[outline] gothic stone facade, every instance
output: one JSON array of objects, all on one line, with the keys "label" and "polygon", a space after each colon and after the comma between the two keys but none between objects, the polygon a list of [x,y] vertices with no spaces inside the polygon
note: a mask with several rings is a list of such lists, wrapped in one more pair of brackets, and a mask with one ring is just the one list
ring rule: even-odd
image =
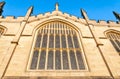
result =
[{"label": "gothic stone facade", "polygon": [[[120,79],[120,54],[119,56],[120,50],[120,42],[120,25],[119,21],[118,23],[110,21],[109,22],[101,21],[97,22],[93,20],[78,18],[74,16],[70,16],[70,15],[66,13],[62,13],[61,11],[56,10],[51,13],[40,14],[36,16],[30,16],[28,20],[23,20],[26,18],[24,17],[19,17],[15,18],[11,16],[5,17],[7,18],[0,17],[0,78],[5,79]],[[52,45],[52,42],[54,42],[53,48],[50,48],[50,42]],[[70,48],[69,45],[72,45],[73,41],[74,42],[73,47]],[[78,54],[74,52],[79,51],[81,52]],[[56,39],[61,39],[58,41],[53,41]],[[78,37],[74,40],[74,36]],[[66,45],[65,49],[64,47],[64,42]],[[52,53],[50,54],[49,50],[50,51],[51,49]],[[37,56],[39,55],[40,52],[42,56]],[[39,38],[39,34],[41,34],[41,37]],[[63,52],[61,51],[67,51],[67,53]],[[52,41],[52,36],[49,35],[53,35],[53,39]],[[48,38],[44,37],[48,35]],[[37,41],[41,39],[43,41]],[[54,47],[58,45],[58,48]],[[46,44],[46,47],[43,46]],[[57,54],[55,51],[57,51],[58,50]],[[62,40],[62,36],[63,34],[63,38]],[[39,44],[41,44],[41,48]],[[40,51],[45,50],[42,52]],[[56,38],[55,37],[56,34]],[[57,37],[58,34],[58,38]]]}]

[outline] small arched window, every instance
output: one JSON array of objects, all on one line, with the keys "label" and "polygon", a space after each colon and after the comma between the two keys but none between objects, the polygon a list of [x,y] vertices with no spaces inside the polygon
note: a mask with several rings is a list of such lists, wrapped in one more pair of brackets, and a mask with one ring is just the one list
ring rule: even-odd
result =
[{"label": "small arched window", "polygon": [[4,33],[4,29],[0,27],[0,38],[3,33]]},{"label": "small arched window", "polygon": [[30,69],[35,70],[85,70],[85,66],[84,61],[83,54],[81,50],[80,41],[79,41],[80,39],[78,35],[79,35],[77,31],[73,29],[70,25],[60,22],[50,22],[40,27],[43,27],[38,30],[38,31],[36,40],[34,48],[34,53],[33,51],[30,67]]},{"label": "small arched window", "polygon": [[120,53],[120,32],[116,32],[112,31],[114,32],[109,32],[108,31],[107,36],[110,40],[112,44],[116,50],[116,51]]}]

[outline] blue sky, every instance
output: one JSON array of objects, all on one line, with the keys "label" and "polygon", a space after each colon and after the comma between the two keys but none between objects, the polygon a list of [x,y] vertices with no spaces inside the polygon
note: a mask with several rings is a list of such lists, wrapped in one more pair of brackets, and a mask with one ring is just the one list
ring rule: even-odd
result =
[{"label": "blue sky", "polygon": [[0,1],[5,1],[6,3],[3,10],[4,10],[3,15],[4,16],[13,16],[17,17],[20,16],[24,16],[26,12],[30,6],[34,6],[33,15],[37,15],[42,13],[43,14],[47,12],[52,12],[55,8],[55,3],[58,2],[59,4],[59,10],[63,12],[63,13],[67,13],[71,15],[78,16],[76,17],[80,17],[82,18],[80,11],[81,8],[83,8],[87,13],[90,19],[101,20],[110,20],[117,21],[112,12],[112,11],[116,11],[116,12],[120,13],[120,0],[2,0]]}]

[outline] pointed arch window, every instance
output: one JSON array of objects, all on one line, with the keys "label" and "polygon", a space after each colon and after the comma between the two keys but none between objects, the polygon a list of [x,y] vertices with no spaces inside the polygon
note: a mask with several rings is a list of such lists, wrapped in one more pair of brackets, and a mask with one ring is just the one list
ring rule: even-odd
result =
[{"label": "pointed arch window", "polygon": [[40,28],[37,34],[36,42],[35,43],[34,50],[31,61],[30,68],[32,70],[83,70],[87,69],[85,67],[83,52],[82,54],[80,43],[79,41],[80,39],[76,30],[72,29],[70,25],[60,22],[50,22],[52,23],[48,23],[40,27],[43,27],[41,28]]},{"label": "pointed arch window", "polygon": [[112,44],[113,45],[117,52],[119,52],[120,55],[120,33],[118,32],[109,32],[108,31],[107,36],[110,40]]}]

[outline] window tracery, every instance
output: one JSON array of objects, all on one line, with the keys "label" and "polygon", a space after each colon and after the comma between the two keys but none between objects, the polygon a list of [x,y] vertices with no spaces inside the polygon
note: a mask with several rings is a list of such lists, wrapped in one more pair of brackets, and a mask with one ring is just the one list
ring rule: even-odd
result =
[{"label": "window tracery", "polygon": [[116,32],[109,32],[108,31],[107,36],[110,40],[110,41],[118,53],[119,51],[120,53],[120,34]]},{"label": "window tracery", "polygon": [[81,53],[81,48],[79,40],[79,37],[76,31],[73,29],[67,24],[60,22],[50,22],[52,23],[48,23],[44,25],[43,26],[39,31],[38,31],[35,45],[34,50],[30,67],[31,70],[85,70],[85,66],[82,51]]}]

